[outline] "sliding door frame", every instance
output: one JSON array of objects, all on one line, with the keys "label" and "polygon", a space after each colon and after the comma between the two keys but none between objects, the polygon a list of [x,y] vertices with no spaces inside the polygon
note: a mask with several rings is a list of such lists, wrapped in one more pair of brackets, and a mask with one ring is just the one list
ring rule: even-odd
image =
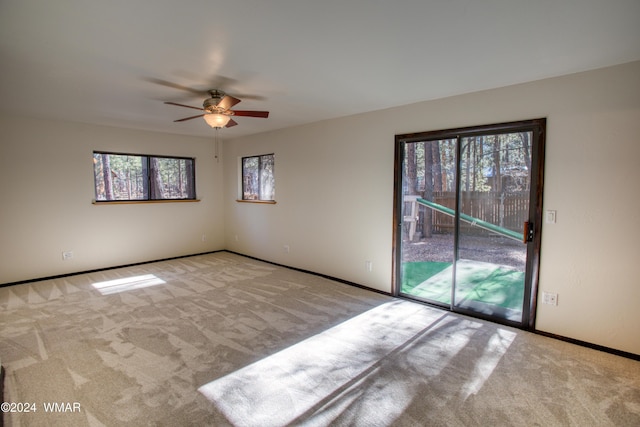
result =
[{"label": "sliding door frame", "polygon": [[[531,131],[531,184],[528,222],[534,226],[533,239],[527,245],[527,263],[525,277],[525,303],[523,307],[522,322],[513,322],[483,315],[479,313],[454,307],[453,298],[449,310],[534,331],[537,302],[543,210],[544,156],[545,152],[546,118],[537,119],[478,126],[396,135],[395,140],[394,169],[394,190],[392,264],[392,295],[399,296],[400,292],[402,259],[403,195],[402,185],[405,144],[424,141],[457,139],[457,151],[456,165],[459,161],[460,149],[460,139],[472,136],[483,136],[504,133]],[[456,200],[456,220],[455,239],[458,238],[459,201]],[[459,169],[457,171],[456,187],[459,179]]]}]

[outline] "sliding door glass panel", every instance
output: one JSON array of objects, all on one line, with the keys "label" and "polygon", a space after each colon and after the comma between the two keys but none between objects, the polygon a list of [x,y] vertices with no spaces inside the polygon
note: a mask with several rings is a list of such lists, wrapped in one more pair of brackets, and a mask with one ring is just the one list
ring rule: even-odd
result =
[{"label": "sliding door glass panel", "polygon": [[454,307],[521,323],[525,298],[525,275],[527,260],[527,245],[523,243],[523,223],[528,220],[531,182],[531,132],[510,133],[460,138],[460,163],[458,206],[458,241],[454,272]]},{"label": "sliding door glass panel", "polygon": [[400,293],[414,298],[449,307],[451,303],[453,276],[454,244],[454,213],[456,198],[456,139],[413,142],[405,143],[402,179],[402,252]]}]

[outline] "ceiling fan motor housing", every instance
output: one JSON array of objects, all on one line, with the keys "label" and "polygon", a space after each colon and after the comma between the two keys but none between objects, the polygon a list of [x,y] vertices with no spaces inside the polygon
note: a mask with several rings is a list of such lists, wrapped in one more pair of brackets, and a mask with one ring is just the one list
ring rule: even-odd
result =
[{"label": "ceiling fan motor housing", "polygon": [[216,97],[218,96],[206,99],[203,103],[203,109],[207,111],[213,113],[218,111],[219,110],[218,105],[222,99],[222,97]]}]

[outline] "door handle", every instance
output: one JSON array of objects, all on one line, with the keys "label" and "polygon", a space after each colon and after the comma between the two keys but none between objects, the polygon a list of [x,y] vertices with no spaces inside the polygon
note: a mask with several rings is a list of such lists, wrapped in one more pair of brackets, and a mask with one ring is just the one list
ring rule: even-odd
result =
[{"label": "door handle", "polygon": [[523,243],[525,244],[529,242],[533,241],[534,233],[534,228],[533,223],[529,222],[530,221],[526,221],[524,222],[523,231]]}]

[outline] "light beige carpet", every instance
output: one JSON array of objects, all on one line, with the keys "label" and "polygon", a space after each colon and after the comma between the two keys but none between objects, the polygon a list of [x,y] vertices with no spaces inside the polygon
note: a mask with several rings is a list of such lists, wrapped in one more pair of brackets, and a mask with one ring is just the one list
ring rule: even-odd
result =
[{"label": "light beige carpet", "polygon": [[[640,362],[585,348],[387,296],[224,252],[0,288],[0,357],[6,368],[5,401],[36,404],[36,413],[4,413],[5,426],[276,426],[293,425],[316,426],[640,426]],[[46,403],[68,403],[67,412],[46,412]]]}]

